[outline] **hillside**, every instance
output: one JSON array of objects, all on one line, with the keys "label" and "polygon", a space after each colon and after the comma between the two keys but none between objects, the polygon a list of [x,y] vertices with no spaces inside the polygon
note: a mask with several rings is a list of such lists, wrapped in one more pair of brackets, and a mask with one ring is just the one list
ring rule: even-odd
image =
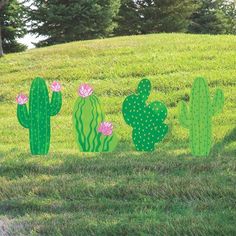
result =
[{"label": "hillside", "polygon": [[[220,36],[173,34],[156,34],[76,42],[28,51],[23,53],[7,55],[0,59],[0,78],[1,84],[0,103],[0,227],[2,221],[10,235],[16,235],[20,232],[24,235],[236,235],[235,221],[236,213],[235,204],[236,192],[235,188],[236,160],[236,36]],[[63,88],[63,106],[59,115],[52,118],[52,130],[50,154],[46,156],[31,156],[29,152],[28,130],[21,127],[17,121],[15,96],[21,91],[28,95],[31,82],[36,75],[47,79],[48,86],[53,80],[61,81]],[[225,96],[224,112],[213,118],[214,145],[209,158],[196,158],[191,156],[188,146],[188,130],[181,128],[177,120],[178,104],[180,100],[188,100],[192,82],[196,76],[203,76],[207,78],[211,94],[219,87],[223,89]],[[121,112],[121,105],[125,97],[135,89],[140,79],[145,76],[151,79],[153,88],[150,100],[160,100],[166,103],[169,113],[167,121],[170,127],[169,135],[158,145],[153,153],[135,153],[131,138],[131,129],[124,123]],[[102,103],[107,119],[114,122],[116,131],[121,140],[116,152],[109,154],[81,154],[76,146],[72,126],[72,111],[74,102],[77,96],[77,88],[84,81],[93,86]]]}]

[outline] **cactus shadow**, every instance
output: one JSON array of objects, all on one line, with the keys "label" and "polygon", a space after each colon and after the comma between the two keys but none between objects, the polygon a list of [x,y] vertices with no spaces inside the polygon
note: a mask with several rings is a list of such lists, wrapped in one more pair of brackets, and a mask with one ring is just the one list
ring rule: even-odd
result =
[{"label": "cactus shadow", "polygon": [[[212,149],[211,156],[215,156],[219,157],[223,150],[224,150],[225,146],[233,142],[234,141],[236,141],[236,127],[235,127],[225,135],[223,139],[215,144]],[[226,153],[230,155],[233,154],[235,155],[235,151],[231,151],[233,152]]]},{"label": "cactus shadow", "polygon": [[5,158],[4,162],[0,166],[0,177],[6,177],[12,179],[20,178],[27,175],[32,175],[32,174],[36,176],[45,175],[55,176],[65,174],[74,174],[80,172],[89,173],[95,171],[106,171],[107,168],[112,168],[117,169],[121,163],[120,159],[133,158],[138,158],[143,156],[145,154],[136,152],[131,148],[133,147],[128,147],[124,144],[120,145],[119,149],[114,152],[102,153],[89,153],[75,152],[71,153],[55,152],[51,152],[47,155],[43,156],[32,155],[28,152],[21,152],[17,149],[12,150],[5,152],[0,152],[0,158]]},{"label": "cactus shadow", "polygon": [[6,152],[0,151],[0,159],[4,158],[4,157],[6,154]]},{"label": "cactus shadow", "polygon": [[4,160],[0,165],[0,176],[14,179],[29,175],[33,175],[37,176],[44,175],[57,176],[65,174],[70,174],[81,173],[88,174],[95,171],[99,174],[101,172],[105,172],[112,169],[112,170],[116,171],[120,170],[121,172],[129,166],[131,162],[135,165],[139,162],[142,163],[149,162],[151,159],[156,160],[160,159],[167,160],[171,158],[188,158],[189,154],[182,150],[175,152],[181,146],[181,142],[179,142],[175,145],[173,145],[168,142],[163,143],[162,146],[158,145],[154,152],[136,152],[132,142],[120,142],[115,151],[106,153],[83,153],[78,150],[70,150],[63,152],[59,150],[55,152],[51,150],[48,155],[42,156],[34,156],[29,153],[31,152],[22,152],[22,150],[16,148],[6,151],[0,151],[0,158],[4,158]]},{"label": "cactus shadow", "polygon": [[10,150],[4,151],[0,151],[0,159],[10,156],[14,155],[14,154],[19,152],[19,149],[15,148],[11,148]]},{"label": "cactus shadow", "polygon": [[134,149],[134,145],[130,142],[121,142],[123,141],[119,142],[119,143],[116,148],[116,151],[114,152],[126,152],[133,151]]}]

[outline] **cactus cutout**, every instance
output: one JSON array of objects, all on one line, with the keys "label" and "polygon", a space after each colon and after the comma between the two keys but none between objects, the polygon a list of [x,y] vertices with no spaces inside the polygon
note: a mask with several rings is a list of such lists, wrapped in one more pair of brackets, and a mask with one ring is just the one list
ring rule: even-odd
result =
[{"label": "cactus cutout", "polygon": [[217,89],[212,102],[211,100],[209,90],[207,82],[204,78],[199,77],[195,79],[192,88],[190,98],[190,104],[189,111],[185,102],[181,102],[180,106],[179,121],[181,125],[185,128],[189,129],[190,146],[192,155],[197,156],[208,156],[210,152],[212,139],[212,116],[216,115],[222,111],[224,103],[224,95],[221,89]]},{"label": "cactus cutout", "polygon": [[137,151],[153,151],[155,144],[159,142],[164,138],[168,131],[168,126],[164,123],[163,123],[167,116],[167,109],[164,103],[157,101],[151,103],[147,106],[146,102],[150,94],[151,88],[151,82],[147,79],[142,79],[139,84],[136,93],[129,96],[124,100],[122,110],[123,116],[125,121],[128,125],[133,127],[132,138],[135,145]]},{"label": "cactus cutout", "polygon": [[61,86],[58,82],[54,81],[51,86],[51,90],[53,91],[51,102],[49,100],[48,90],[45,82],[42,78],[36,77],[32,82],[29,99],[29,112],[26,105],[28,98],[22,94],[18,95],[17,99],[17,115],[19,123],[25,128],[29,129],[30,148],[32,155],[45,155],[48,153],[50,144],[50,116],[55,116],[60,110],[62,105],[62,101]]},{"label": "cactus cutout", "polygon": [[74,128],[76,136],[76,140],[80,151],[85,152],[109,152],[114,150],[118,144],[118,140],[117,136],[113,132],[113,127],[111,123],[104,121],[104,114],[102,111],[100,103],[97,97],[93,92],[93,89],[87,84],[83,84],[79,87],[78,94],[79,96],[76,101],[74,106],[73,115],[73,120]]}]

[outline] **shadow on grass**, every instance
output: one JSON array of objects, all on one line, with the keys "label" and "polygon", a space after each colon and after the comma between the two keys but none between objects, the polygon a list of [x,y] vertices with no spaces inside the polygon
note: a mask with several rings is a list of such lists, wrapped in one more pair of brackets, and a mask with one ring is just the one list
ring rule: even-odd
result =
[{"label": "shadow on grass", "polygon": [[[174,152],[178,145],[176,146],[167,143],[157,146],[157,149],[153,152],[151,152],[121,151],[125,149],[126,144],[124,142],[116,152],[108,153],[79,153],[72,153],[52,152],[44,156],[34,156],[29,153],[21,152],[17,149],[13,149],[7,152],[0,153],[0,176],[12,179],[19,178],[25,176],[31,175],[35,176],[40,175],[56,175],[76,173],[83,173],[87,174],[94,173],[110,172],[117,173],[125,173],[129,174],[138,169],[153,169],[161,171],[165,171],[166,167],[171,168],[168,164],[169,160],[178,163],[189,155],[181,154],[176,155],[171,154],[171,150]],[[127,149],[132,149],[128,147]]]},{"label": "shadow on grass", "polygon": [[[218,142],[213,146],[212,151],[210,156],[213,157],[219,157],[227,145],[235,141],[236,141],[236,127],[229,132],[228,132],[222,140]],[[228,155],[231,156],[235,156],[236,154],[236,150],[231,150],[233,151],[228,151],[224,153]]]},{"label": "shadow on grass", "polygon": [[[165,174],[174,174],[181,170],[188,170],[193,171],[193,173],[204,171],[211,171],[214,165],[219,165],[214,163],[216,154],[219,156],[225,146],[233,140],[235,139],[236,131],[236,127],[220,142],[214,145],[211,156],[207,158],[200,158],[192,157],[190,153],[186,152],[186,148],[182,141],[175,140],[175,143],[171,143],[170,141],[159,144],[154,152],[137,152],[132,150],[132,144],[121,142],[117,151],[110,153],[82,153],[56,152],[51,152],[47,155],[43,156],[33,156],[29,153],[21,152],[17,149],[13,149],[7,152],[0,152],[0,176],[10,179],[16,179],[25,176],[34,176],[45,175],[54,176],[66,174],[78,174],[91,175],[91,173],[99,175],[104,173],[109,175],[112,173],[116,175],[127,175],[142,171],[156,171]],[[228,156],[231,157],[233,153],[224,153]]]},{"label": "shadow on grass", "polygon": [[[204,197],[216,197],[215,193],[221,183],[215,181],[215,175],[218,173],[221,177],[221,173],[227,169],[233,168],[234,159],[232,158],[226,162],[222,159],[204,158],[195,158],[185,154],[179,154],[174,156],[169,152],[172,147],[174,152],[177,148],[178,144],[165,143],[163,146],[152,153],[128,152],[101,153],[89,154],[75,154],[51,153],[46,156],[33,156],[28,153],[20,153],[15,149],[7,153],[0,153],[4,158],[0,164],[0,176],[3,177],[0,189],[2,192],[0,196],[0,212],[13,217],[28,214],[40,213],[58,214],[68,212],[82,212],[89,213],[94,212],[98,214],[113,211],[121,212],[122,207],[125,213],[128,208],[132,213],[143,200],[143,197],[148,198],[150,202],[145,203],[145,207],[156,208],[151,202],[162,200],[176,196],[182,200],[190,198],[202,199]],[[232,196],[231,188],[226,188],[224,196]],[[212,184],[212,191],[208,190],[209,186],[205,185],[206,179]]]}]

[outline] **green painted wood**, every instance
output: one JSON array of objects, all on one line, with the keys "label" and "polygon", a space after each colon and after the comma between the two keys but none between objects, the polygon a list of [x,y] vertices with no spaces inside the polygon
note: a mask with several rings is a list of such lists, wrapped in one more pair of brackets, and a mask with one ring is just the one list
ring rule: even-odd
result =
[{"label": "green painted wood", "polygon": [[223,108],[224,100],[224,96],[222,91],[218,89],[214,97],[213,101],[211,101],[208,85],[206,80],[202,77],[198,77],[194,81],[191,92],[190,99],[189,112],[185,103],[182,103],[180,108],[179,121],[182,126],[189,129],[190,148],[191,148],[192,155],[197,156],[208,156],[210,152],[212,144],[212,116],[219,113]]},{"label": "green painted wood", "polygon": [[41,78],[37,77],[32,81],[29,98],[29,114],[26,105],[19,105],[18,103],[17,110],[17,116],[20,123],[24,128],[29,128],[30,150],[33,155],[45,155],[48,153],[50,145],[50,135],[51,131],[50,126],[50,116],[55,115],[60,111],[62,104],[62,97],[61,92],[53,92],[53,97],[50,105],[48,91],[45,81]]},{"label": "green painted wood", "polygon": [[118,138],[114,133],[110,136],[105,136],[98,132],[99,125],[104,121],[104,114],[102,110],[101,105],[96,95],[93,94],[87,97],[78,97],[75,103],[73,111],[73,122],[76,139],[76,141],[81,152],[109,152],[114,150],[118,143]]},{"label": "green painted wood", "polygon": [[148,79],[144,79],[139,82],[136,94],[132,94],[125,99],[122,106],[122,111],[125,122],[133,128],[132,134],[132,138],[135,145],[137,151],[153,151],[155,147],[155,144],[163,140],[168,131],[168,126],[164,122],[167,116],[167,109],[164,103],[157,101],[153,102],[148,105],[146,103],[151,91],[151,84]]}]

